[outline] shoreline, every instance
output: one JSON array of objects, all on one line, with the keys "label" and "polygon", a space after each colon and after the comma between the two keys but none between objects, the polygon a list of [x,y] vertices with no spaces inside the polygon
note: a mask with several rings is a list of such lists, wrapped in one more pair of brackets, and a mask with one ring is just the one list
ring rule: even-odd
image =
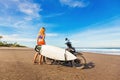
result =
[{"label": "shoreline", "polygon": [[85,51],[80,51],[78,52],[85,53],[91,53],[98,54],[109,55],[116,56],[120,56],[120,53],[111,53],[99,52],[93,52],[87,51],[89,52]]}]

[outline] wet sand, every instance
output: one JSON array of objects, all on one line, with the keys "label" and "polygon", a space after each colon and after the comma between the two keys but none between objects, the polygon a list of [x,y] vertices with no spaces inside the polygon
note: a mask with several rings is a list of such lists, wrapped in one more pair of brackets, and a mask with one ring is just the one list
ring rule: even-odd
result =
[{"label": "wet sand", "polygon": [[100,54],[92,53],[86,52],[88,53],[83,53],[83,56],[86,58],[87,62],[86,67],[83,69],[78,69],[67,66],[58,65],[54,65],[42,64],[44,65],[33,64],[32,62],[35,51],[33,49],[25,48],[0,48],[0,80],[120,80],[120,56],[110,55]]}]

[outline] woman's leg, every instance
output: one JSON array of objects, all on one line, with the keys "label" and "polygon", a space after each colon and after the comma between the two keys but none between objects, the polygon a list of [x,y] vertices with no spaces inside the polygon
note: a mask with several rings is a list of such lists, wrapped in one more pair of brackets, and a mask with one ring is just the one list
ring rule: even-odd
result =
[{"label": "woman's leg", "polygon": [[33,64],[34,63],[36,63],[36,58],[37,60],[38,53],[36,52],[34,56]]},{"label": "woman's leg", "polygon": [[41,55],[39,55],[39,64],[42,64],[43,60],[43,56]]}]

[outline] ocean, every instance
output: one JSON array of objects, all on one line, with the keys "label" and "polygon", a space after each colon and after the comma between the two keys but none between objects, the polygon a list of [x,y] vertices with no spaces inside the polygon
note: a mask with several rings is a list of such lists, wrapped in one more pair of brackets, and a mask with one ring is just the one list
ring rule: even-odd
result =
[{"label": "ocean", "polygon": [[76,51],[81,52],[91,52],[96,53],[105,54],[116,55],[120,55],[120,48],[76,48]]}]

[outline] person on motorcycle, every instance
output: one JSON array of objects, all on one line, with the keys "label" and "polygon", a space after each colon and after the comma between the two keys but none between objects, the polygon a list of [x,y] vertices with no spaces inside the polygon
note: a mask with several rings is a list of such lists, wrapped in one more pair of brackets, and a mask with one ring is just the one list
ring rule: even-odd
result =
[{"label": "person on motorcycle", "polygon": [[65,38],[66,43],[65,43],[67,46],[66,50],[70,52],[75,55],[76,50],[75,50],[74,46],[73,48],[71,42],[67,39],[69,38]]}]

